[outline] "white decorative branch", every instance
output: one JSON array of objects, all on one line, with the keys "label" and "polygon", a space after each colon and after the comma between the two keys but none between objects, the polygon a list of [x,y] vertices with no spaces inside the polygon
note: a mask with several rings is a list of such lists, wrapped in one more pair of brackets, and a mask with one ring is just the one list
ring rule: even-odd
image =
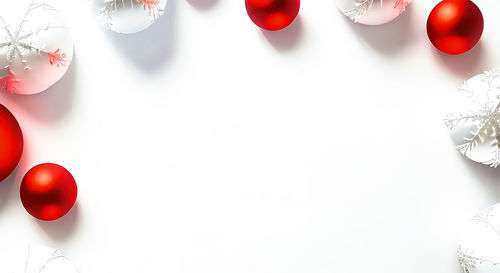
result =
[{"label": "white decorative branch", "polygon": [[352,9],[346,12],[345,11],[345,15],[349,17],[352,20],[356,22],[358,22],[359,18],[360,17],[366,13],[371,7],[373,3],[374,0],[363,0],[363,2],[354,4],[357,5]]},{"label": "white decorative branch", "polygon": [[477,257],[475,256],[473,251],[468,251],[467,249],[463,250],[462,249],[460,245],[457,250],[457,254],[459,263],[465,273],[470,273],[468,269],[475,268],[476,268],[478,264],[487,263],[489,263],[493,265],[497,265],[498,263],[485,259],[482,257]]}]

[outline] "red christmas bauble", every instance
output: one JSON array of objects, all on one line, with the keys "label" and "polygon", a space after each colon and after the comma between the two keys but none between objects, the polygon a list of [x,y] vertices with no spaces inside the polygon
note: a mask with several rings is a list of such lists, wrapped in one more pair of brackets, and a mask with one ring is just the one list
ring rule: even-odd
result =
[{"label": "red christmas bauble", "polygon": [[246,8],[248,14],[252,21],[258,26],[263,29],[274,31],[282,29],[290,25],[297,16],[300,8],[300,0],[245,0]]},{"label": "red christmas bauble", "polygon": [[75,180],[69,171],[63,167],[56,164],[49,163],[45,163],[36,166],[29,170],[24,177],[21,184],[20,194],[21,200],[26,210],[33,216],[41,220],[50,221],[57,219],[65,215],[72,208],[76,201],[77,195],[77,186]]},{"label": "red christmas bauble", "polygon": [[21,129],[16,119],[13,115],[7,108],[0,104],[0,182],[2,181],[10,175],[19,163],[23,150],[23,137]]},{"label": "red christmas bauble", "polygon": [[484,23],[482,14],[479,8],[470,0],[444,0],[434,7],[428,18],[427,25],[427,32],[430,40],[436,48],[445,53],[455,55],[466,52],[474,47],[480,39],[483,31]]}]

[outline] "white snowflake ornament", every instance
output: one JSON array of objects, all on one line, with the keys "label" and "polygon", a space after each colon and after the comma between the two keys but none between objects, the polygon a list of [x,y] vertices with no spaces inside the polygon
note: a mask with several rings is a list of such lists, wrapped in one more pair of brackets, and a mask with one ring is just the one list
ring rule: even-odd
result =
[{"label": "white snowflake ornament", "polygon": [[455,108],[444,120],[446,125],[450,130],[451,137],[457,148],[461,153],[470,159],[496,168],[500,165],[500,148],[499,144],[500,132],[500,69],[494,69],[476,76],[464,82],[459,89],[459,93],[454,102]]},{"label": "white snowflake ornament", "polygon": [[118,33],[127,34],[132,34],[144,30],[153,24],[164,12],[166,6],[167,0],[91,0],[93,3],[93,7],[98,19],[105,28]]},{"label": "white snowflake ornament", "polygon": [[467,223],[459,240],[457,252],[458,261],[465,273],[500,273],[500,202],[478,213]]},{"label": "white snowflake ornament", "polygon": [[0,264],[0,272],[11,273],[77,273],[77,270],[73,263],[59,250],[43,246],[29,245],[25,245],[18,247],[11,247],[13,246],[5,247],[4,244],[0,250],[0,257],[2,257],[2,261]]},{"label": "white snowflake ornament", "polygon": [[407,5],[412,1],[410,0],[336,0],[337,6],[342,12],[345,15],[355,22],[368,25],[377,25],[384,24],[393,20],[406,10]]},{"label": "white snowflake ornament", "polygon": [[73,43],[68,28],[58,11],[52,6],[42,0],[18,0],[7,9],[0,9],[0,88],[10,93],[27,95],[41,92],[47,89],[59,80],[66,72],[73,56]]}]

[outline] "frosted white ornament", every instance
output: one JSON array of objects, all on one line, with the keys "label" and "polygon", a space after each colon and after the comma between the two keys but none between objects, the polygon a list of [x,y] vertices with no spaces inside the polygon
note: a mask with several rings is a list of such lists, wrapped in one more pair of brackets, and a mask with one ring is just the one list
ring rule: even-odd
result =
[{"label": "frosted white ornament", "polygon": [[494,69],[477,75],[463,83],[459,90],[458,95],[454,99],[452,112],[444,119],[446,125],[450,130],[451,137],[457,148],[464,155],[474,161],[494,167],[500,166],[499,128],[500,129],[500,69]]},{"label": "frosted white ornament", "polygon": [[475,215],[466,225],[459,240],[457,252],[459,262],[465,273],[500,273],[500,203],[483,210]]},{"label": "frosted white ornament", "polygon": [[15,4],[0,10],[0,88],[14,94],[33,94],[41,92],[47,89],[59,80],[66,72],[73,56],[73,42],[66,24],[57,10],[53,6],[43,1],[33,0],[16,0]]},{"label": "frosted white ornament", "polygon": [[98,19],[104,27],[117,33],[128,34],[136,33],[146,29],[154,23],[164,12],[167,0],[93,0],[93,8],[97,14]]},{"label": "frosted white ornament", "polygon": [[31,245],[15,246],[16,247],[2,245],[0,252],[0,256],[2,261],[0,264],[0,272],[11,273],[77,273],[77,270],[73,263],[59,250],[42,246]]},{"label": "frosted white ornament", "polygon": [[345,15],[355,22],[368,25],[377,25],[384,24],[393,20],[405,11],[406,7],[412,0],[336,0],[337,6],[342,12]]}]

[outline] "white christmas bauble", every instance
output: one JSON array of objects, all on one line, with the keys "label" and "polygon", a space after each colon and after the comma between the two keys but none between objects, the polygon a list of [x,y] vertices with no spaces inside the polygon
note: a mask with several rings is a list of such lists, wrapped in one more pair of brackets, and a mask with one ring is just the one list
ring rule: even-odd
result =
[{"label": "white christmas bauble", "polygon": [[98,19],[104,27],[117,33],[130,34],[139,32],[151,26],[164,12],[167,0],[93,0],[93,9],[94,9]]},{"label": "white christmas bauble", "polygon": [[459,262],[465,273],[500,273],[500,203],[488,208],[480,212],[473,217],[471,219],[464,228],[463,233],[459,240],[457,252]]},{"label": "white christmas bauble", "polygon": [[73,43],[67,26],[60,14],[53,6],[41,0],[17,0],[7,9],[0,9],[0,88],[14,94],[33,94],[41,92],[47,89],[59,80],[66,72],[73,56]]},{"label": "white christmas bauble", "polygon": [[452,104],[453,108],[450,114],[445,118],[445,125],[449,128],[452,139],[459,151],[471,160],[497,168],[500,164],[499,132],[500,128],[500,69],[494,69],[477,75],[463,83],[459,90],[458,94],[454,99]]},{"label": "white christmas bauble", "polygon": [[0,272],[11,273],[77,273],[77,270],[73,263],[59,250],[43,246],[29,245],[17,246],[15,247],[2,245],[0,251],[0,256],[2,261],[0,264]]},{"label": "white christmas bauble", "polygon": [[380,25],[391,21],[405,11],[406,7],[412,0],[336,0],[338,8],[348,17],[352,20],[359,23],[369,25]]}]

